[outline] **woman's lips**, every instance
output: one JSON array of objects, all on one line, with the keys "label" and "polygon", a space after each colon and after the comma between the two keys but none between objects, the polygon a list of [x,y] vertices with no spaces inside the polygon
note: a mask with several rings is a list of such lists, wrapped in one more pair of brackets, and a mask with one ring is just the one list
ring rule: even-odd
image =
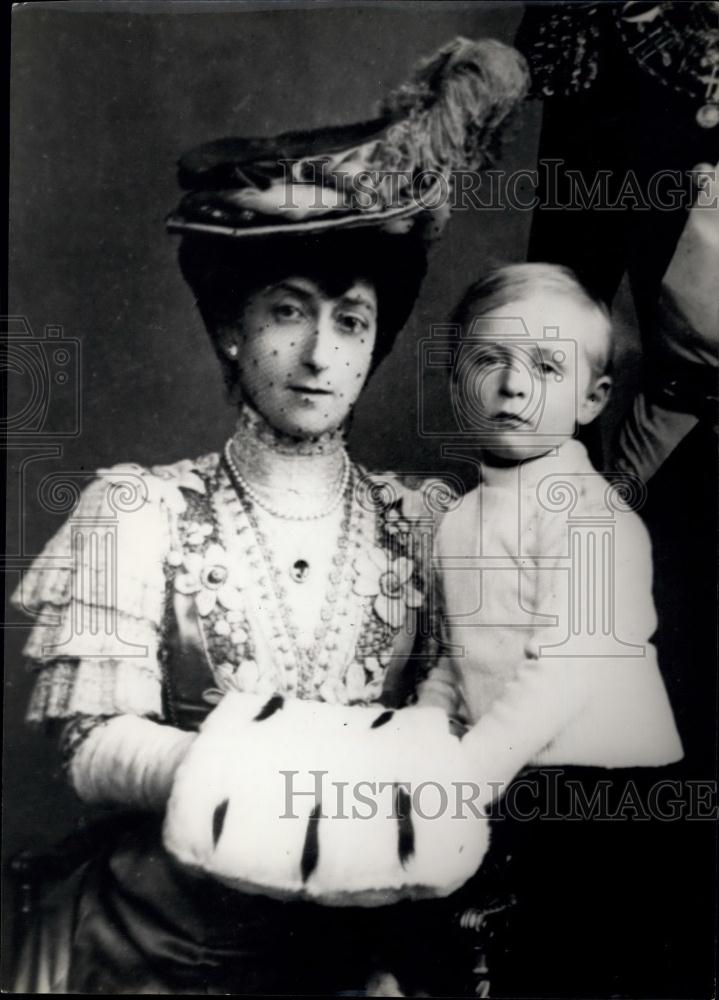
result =
[{"label": "woman's lips", "polygon": [[322,387],[317,387],[298,385],[289,385],[290,390],[300,395],[317,396],[325,396],[334,394],[329,390],[320,388]]}]

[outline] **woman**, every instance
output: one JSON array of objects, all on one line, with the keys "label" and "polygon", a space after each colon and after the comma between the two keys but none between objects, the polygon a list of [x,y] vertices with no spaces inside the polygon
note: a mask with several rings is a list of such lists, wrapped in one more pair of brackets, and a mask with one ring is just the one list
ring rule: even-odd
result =
[{"label": "woman", "polygon": [[237,431],[216,454],[149,470],[127,465],[100,471],[69,520],[27,575],[15,601],[40,616],[25,650],[38,672],[28,718],[60,722],[70,780],[83,800],[136,809],[47,899],[23,955],[18,990],[48,992],[232,993],[361,991],[373,970],[387,966],[387,919],[396,928],[400,909],[335,911],[311,904],[286,904],[229,889],[184,870],[162,848],[159,828],[174,776],[203,718],[228,690],[344,703],[401,705],[411,699],[420,674],[420,620],[432,581],[412,543],[412,500],[396,482],[377,491],[345,452],[344,434],[354,403],[409,315],[426,269],[426,241],[448,214],[438,195],[454,169],[481,165],[494,130],[524,91],[525,71],[517,53],[498,43],[456,40],[425,65],[412,83],[387,100],[381,119],[355,126],[261,140],[222,140],[192,151],[180,162],[180,181],[189,191],[167,225],[183,235],[179,264],[193,292],[238,411]]}]

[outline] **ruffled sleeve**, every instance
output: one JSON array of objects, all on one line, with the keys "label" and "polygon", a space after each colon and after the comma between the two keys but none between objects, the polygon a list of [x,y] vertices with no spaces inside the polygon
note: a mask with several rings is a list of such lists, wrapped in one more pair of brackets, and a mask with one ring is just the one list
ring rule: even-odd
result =
[{"label": "ruffled sleeve", "polygon": [[104,471],[83,491],[70,517],[29,569],[12,597],[13,605],[36,618],[23,652],[37,676],[27,716],[29,721],[69,718],[78,714],[99,715],[131,714],[162,717],[162,680],[159,656],[165,603],[165,562],[171,546],[176,518],[185,502],[176,484],[135,465],[120,465]]}]

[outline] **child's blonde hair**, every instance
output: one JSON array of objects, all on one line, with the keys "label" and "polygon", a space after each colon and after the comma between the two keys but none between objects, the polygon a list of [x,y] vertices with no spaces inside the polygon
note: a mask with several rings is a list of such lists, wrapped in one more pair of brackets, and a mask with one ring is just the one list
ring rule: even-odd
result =
[{"label": "child's blonde hair", "polygon": [[586,350],[595,378],[609,373],[611,369],[613,343],[610,313],[605,303],[591,295],[570,268],[561,265],[545,263],[519,263],[494,268],[470,286],[452,316],[452,321],[464,331],[475,318],[490,316],[508,305],[540,292],[547,292],[572,299],[596,314],[598,319],[603,322],[604,334],[601,340],[602,347],[598,349],[596,344]]}]

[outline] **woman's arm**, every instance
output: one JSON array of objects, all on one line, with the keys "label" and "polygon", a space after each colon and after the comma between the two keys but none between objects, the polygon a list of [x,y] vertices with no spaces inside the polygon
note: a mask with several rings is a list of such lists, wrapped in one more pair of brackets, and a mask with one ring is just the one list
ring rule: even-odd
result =
[{"label": "woman's arm", "polygon": [[93,720],[83,716],[86,728],[91,723],[72,753],[68,762],[68,771],[71,782],[79,797],[89,803],[113,803],[153,810],[163,810],[166,805],[177,768],[197,735],[133,715],[127,714]]},{"label": "woman's arm", "polygon": [[23,652],[36,677],[27,720],[64,729],[61,743],[71,783],[81,798],[88,802],[117,803],[145,808],[164,807],[174,772],[194,736],[155,721],[163,716],[160,652],[165,610],[166,580],[164,566],[171,543],[173,518],[185,503],[178,488],[136,466],[121,466],[104,472],[84,490],[74,511],[24,577],[12,601],[36,619]]}]

